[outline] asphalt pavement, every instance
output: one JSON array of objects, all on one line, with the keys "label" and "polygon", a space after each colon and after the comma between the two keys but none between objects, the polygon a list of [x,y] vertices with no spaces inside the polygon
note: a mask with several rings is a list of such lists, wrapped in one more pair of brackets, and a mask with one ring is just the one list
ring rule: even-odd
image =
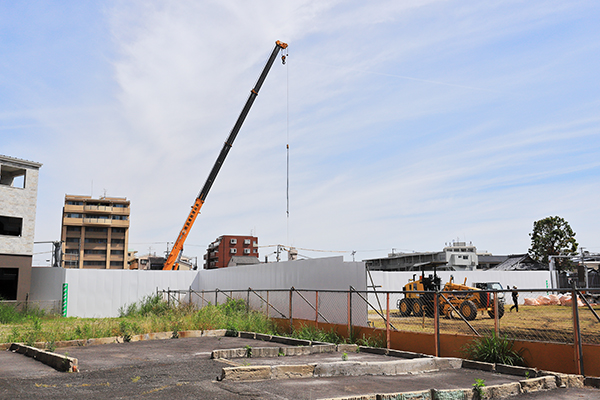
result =
[{"label": "asphalt pavement", "polygon": [[[470,388],[476,379],[484,379],[487,386],[520,381],[522,377],[465,369],[448,370],[405,375],[385,376],[336,376],[332,377],[234,382],[217,380],[223,367],[230,367],[232,363],[210,359],[211,350],[220,349],[255,347],[281,347],[282,344],[230,337],[201,337],[64,348],[55,351],[79,359],[79,373],[59,372],[28,357],[8,351],[0,351],[0,399],[63,399],[68,398],[105,399],[165,399],[317,399],[364,395],[374,393],[394,393],[430,389],[449,389]],[[550,392],[541,392],[513,397],[519,399],[600,399],[600,390],[582,388],[578,389],[557,389]],[[271,359],[270,363],[293,362],[303,363],[311,361],[311,356],[294,356]],[[385,360],[389,357],[358,353],[349,353],[348,358],[352,360]],[[233,359],[239,365],[256,365],[267,359]],[[340,358],[340,353],[318,355],[322,360]]]}]

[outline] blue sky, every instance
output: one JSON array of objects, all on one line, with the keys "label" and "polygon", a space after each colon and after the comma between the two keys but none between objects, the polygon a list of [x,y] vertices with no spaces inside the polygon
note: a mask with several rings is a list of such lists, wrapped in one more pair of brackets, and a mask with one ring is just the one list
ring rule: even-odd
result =
[{"label": "blue sky", "polygon": [[[285,244],[305,249],[345,251],[345,259],[382,257],[391,251],[436,251],[452,240],[471,241],[480,249],[497,254],[526,253],[534,220],[557,214],[571,223],[581,246],[600,253],[598,230],[600,155],[600,26],[600,5],[587,1],[428,1],[230,1],[1,2],[0,16],[0,154],[41,162],[36,229],[36,241],[58,240],[64,194],[126,197],[132,201],[130,249],[162,253],[177,235],[276,39],[289,43],[288,64],[275,63],[187,241],[186,254],[202,257],[207,245],[221,234],[257,234],[262,245]],[[290,144],[290,217],[286,217],[286,148]],[[303,250],[299,253],[312,257],[336,254]],[[35,263],[43,264],[47,255],[39,254]]]}]

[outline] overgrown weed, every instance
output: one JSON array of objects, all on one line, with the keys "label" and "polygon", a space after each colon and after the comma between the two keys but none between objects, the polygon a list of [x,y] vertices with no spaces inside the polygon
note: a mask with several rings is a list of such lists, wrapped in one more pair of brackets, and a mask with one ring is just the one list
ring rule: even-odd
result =
[{"label": "overgrown weed", "polygon": [[514,350],[514,341],[505,336],[497,336],[493,330],[491,334],[473,340],[463,347],[463,352],[467,358],[477,361],[481,361],[491,363],[497,363],[509,365],[516,365],[525,366],[524,358],[518,352]]}]

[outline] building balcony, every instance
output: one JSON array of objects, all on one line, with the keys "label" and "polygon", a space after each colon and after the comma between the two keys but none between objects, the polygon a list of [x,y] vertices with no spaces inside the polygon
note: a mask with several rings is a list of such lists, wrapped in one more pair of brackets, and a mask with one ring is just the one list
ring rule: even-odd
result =
[{"label": "building balcony", "polygon": [[83,218],[83,222],[84,224],[97,225],[111,225],[111,219],[105,218]]},{"label": "building balcony", "polygon": [[65,212],[72,212],[79,213],[83,212],[84,208],[84,206],[82,205],[73,205],[65,204],[64,209]]},{"label": "building balcony", "polygon": [[112,207],[112,214],[117,215],[129,215],[130,213],[130,208],[128,207]]},{"label": "building balcony", "polygon": [[103,250],[105,251],[107,247],[107,243],[85,243],[83,247],[85,251],[86,250]]},{"label": "building balcony", "polygon": [[84,254],[83,259],[85,261],[106,261],[106,254]]},{"label": "building balcony", "polygon": [[112,222],[112,224],[110,224],[114,227],[119,227],[128,228],[129,226],[129,220],[111,220]]},{"label": "building balcony", "polygon": [[94,211],[98,212],[102,212],[106,213],[106,212],[110,213],[114,210],[112,206],[92,205],[87,205],[87,203],[84,207],[84,210],[87,211],[94,212]]},{"label": "building balcony", "polygon": [[87,232],[86,230],[85,234],[85,238],[91,238],[104,239],[108,238],[108,232]]},{"label": "building balcony", "polygon": [[63,220],[63,224],[67,226],[71,225],[74,226],[81,226],[83,222],[83,218],[76,218],[64,217]]}]

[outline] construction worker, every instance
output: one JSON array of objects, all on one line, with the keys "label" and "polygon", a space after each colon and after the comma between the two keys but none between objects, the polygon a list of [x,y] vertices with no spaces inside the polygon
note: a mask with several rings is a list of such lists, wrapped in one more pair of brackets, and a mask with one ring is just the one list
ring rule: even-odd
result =
[{"label": "construction worker", "polygon": [[510,307],[510,310],[508,311],[512,312],[513,308],[517,310],[515,311],[518,312],[518,299],[519,295],[516,286],[513,286],[512,294],[512,298],[514,305]]}]

